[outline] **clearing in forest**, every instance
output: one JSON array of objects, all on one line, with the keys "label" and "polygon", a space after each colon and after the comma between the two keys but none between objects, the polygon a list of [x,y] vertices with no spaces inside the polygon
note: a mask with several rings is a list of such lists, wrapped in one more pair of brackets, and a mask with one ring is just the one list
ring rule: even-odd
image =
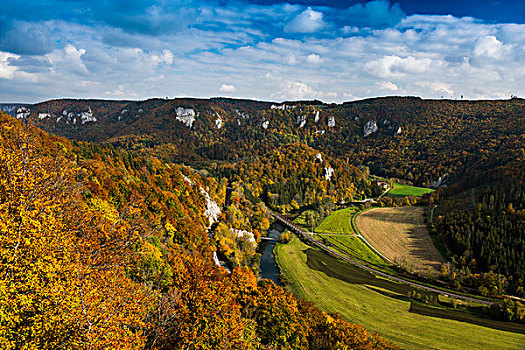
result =
[{"label": "clearing in forest", "polygon": [[398,183],[394,183],[393,187],[388,193],[389,196],[396,197],[414,196],[419,197],[427,193],[433,192],[434,190],[427,188],[412,186],[402,184]]},{"label": "clearing in forest", "polygon": [[324,219],[321,223],[315,230],[315,232],[320,233],[326,233],[349,234],[355,234],[352,228],[351,223],[351,218],[353,213],[359,209],[352,207],[332,212],[328,217]]},{"label": "clearing in forest", "polygon": [[362,235],[373,247],[390,260],[400,265],[410,271],[418,273],[433,273],[434,275],[440,271],[441,265],[445,261],[434,245],[423,220],[423,207],[398,207],[396,208],[378,208],[365,211],[356,218],[356,223],[359,230]]}]

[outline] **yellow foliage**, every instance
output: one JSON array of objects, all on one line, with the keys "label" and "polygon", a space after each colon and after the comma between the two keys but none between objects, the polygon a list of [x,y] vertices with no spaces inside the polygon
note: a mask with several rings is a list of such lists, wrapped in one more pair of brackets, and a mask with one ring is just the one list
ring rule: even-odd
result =
[{"label": "yellow foliage", "polygon": [[116,226],[101,215],[88,209],[79,199],[79,186],[75,181],[75,173],[67,164],[66,160],[42,155],[33,147],[31,134],[17,126],[11,129],[1,128],[0,136],[0,348],[5,349],[94,349],[113,348],[130,349],[141,348],[144,344],[142,316],[149,305],[147,294],[126,276],[125,268],[132,260],[129,247],[136,238],[131,227],[121,225]]}]

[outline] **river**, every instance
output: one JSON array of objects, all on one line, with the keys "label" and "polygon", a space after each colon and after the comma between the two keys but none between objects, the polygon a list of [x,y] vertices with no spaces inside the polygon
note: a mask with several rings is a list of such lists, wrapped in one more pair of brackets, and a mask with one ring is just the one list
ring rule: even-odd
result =
[{"label": "river", "polygon": [[[260,276],[263,278],[269,279],[279,285],[279,281],[280,271],[278,266],[275,260],[275,256],[273,252],[276,243],[269,241],[261,241],[259,248],[259,251],[262,251],[262,255],[260,261]],[[278,223],[275,223],[271,225],[269,232],[269,237],[272,238],[279,239],[280,235],[284,231],[284,227]]]}]

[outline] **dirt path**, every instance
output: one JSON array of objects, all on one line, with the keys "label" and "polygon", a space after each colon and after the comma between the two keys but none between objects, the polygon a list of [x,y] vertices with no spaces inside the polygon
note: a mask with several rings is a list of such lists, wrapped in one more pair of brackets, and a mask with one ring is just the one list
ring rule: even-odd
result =
[{"label": "dirt path", "polygon": [[357,217],[356,223],[360,232],[369,243],[390,260],[414,272],[424,273],[431,269],[438,273],[442,265],[445,261],[434,245],[429,235],[423,220],[423,213],[424,209],[420,207],[400,207],[398,208],[378,208],[367,211]]}]

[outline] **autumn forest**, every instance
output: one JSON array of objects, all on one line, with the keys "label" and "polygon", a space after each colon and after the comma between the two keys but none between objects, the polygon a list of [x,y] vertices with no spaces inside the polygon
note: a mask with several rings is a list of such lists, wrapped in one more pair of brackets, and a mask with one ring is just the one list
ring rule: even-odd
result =
[{"label": "autumn forest", "polygon": [[[410,97],[390,97],[328,105],[316,100],[275,103],[229,99],[154,99],[143,101],[75,100],[62,99],[21,106],[11,115],[0,112],[0,349],[399,349],[392,337],[368,328],[298,292],[299,281],[282,269],[278,284],[261,276],[261,243],[275,227],[278,213],[340,252],[350,251],[352,259],[401,280],[470,298],[481,305],[449,308],[506,327],[523,327],[525,320],[525,103],[522,99],[483,101],[428,100]],[[370,208],[421,206],[425,229],[444,261],[434,273],[418,274],[402,263],[383,260],[382,249],[336,239],[338,231],[322,221],[347,209],[352,239],[362,237],[354,217]],[[432,305],[432,294],[402,290],[396,298],[418,305]],[[309,243],[289,228],[277,245]],[[408,193],[388,194],[398,186],[408,189]],[[370,291],[392,297],[387,289]],[[426,194],[409,192],[421,187]]]}]

